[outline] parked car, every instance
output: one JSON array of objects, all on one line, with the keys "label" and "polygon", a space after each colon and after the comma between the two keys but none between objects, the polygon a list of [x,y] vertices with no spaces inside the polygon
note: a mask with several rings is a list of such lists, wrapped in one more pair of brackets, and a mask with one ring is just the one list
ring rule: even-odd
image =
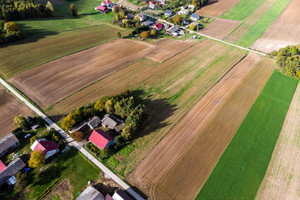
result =
[{"label": "parked car", "polygon": [[32,136],[30,135],[32,134],[27,134],[23,137],[26,139]]}]

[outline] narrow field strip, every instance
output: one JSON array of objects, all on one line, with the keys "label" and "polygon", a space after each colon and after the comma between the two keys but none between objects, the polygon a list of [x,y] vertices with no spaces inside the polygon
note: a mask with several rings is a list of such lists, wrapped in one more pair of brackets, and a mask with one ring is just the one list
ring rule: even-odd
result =
[{"label": "narrow field strip", "polygon": [[221,18],[236,20],[243,20],[249,15],[265,1],[263,0],[242,0],[231,9],[229,10],[220,17]]},{"label": "narrow field strip", "polygon": [[277,18],[285,8],[288,4],[291,1],[289,0],[277,0],[277,1],[264,16],[249,29],[241,38],[241,39],[236,42],[236,44],[244,47],[248,47],[252,44],[259,38],[263,35],[263,34],[268,28]]},{"label": "narrow field strip", "polygon": [[300,195],[299,191],[300,187],[300,123],[300,84],[298,84],[297,90],[296,90],[282,129],[277,143],[273,153],[271,161],[266,174],[258,192],[256,196],[256,200],[282,199],[289,200],[295,200],[300,199]]},{"label": "narrow field strip", "polygon": [[254,199],[258,189],[263,179],[270,160],[287,112],[294,93],[298,83],[298,81],[282,74],[276,70],[274,72],[249,112],[229,145],[197,197],[196,200],[205,199],[219,200],[234,199]]}]

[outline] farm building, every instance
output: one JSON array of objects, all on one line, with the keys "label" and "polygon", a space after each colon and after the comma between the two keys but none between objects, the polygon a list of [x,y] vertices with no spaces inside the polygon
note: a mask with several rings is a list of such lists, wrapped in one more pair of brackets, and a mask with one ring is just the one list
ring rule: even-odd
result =
[{"label": "farm building", "polygon": [[88,186],[77,198],[76,200],[105,200],[104,196],[97,190],[93,187],[92,186]]},{"label": "farm building", "polygon": [[172,15],[172,12],[170,10],[166,9],[164,14],[166,18],[167,17],[168,17]]},{"label": "farm building", "polygon": [[114,200],[131,200],[133,199],[129,197],[124,191],[120,190],[119,190],[115,192],[112,197]]},{"label": "farm building", "polygon": [[98,127],[101,122],[99,118],[100,117],[95,116],[89,120],[87,124],[91,129],[93,129],[97,127]]},{"label": "farm building", "polygon": [[110,115],[106,114],[102,120],[102,126],[105,127],[109,127],[111,129],[115,130],[117,132],[121,131],[124,128],[125,124],[122,120],[120,120],[112,115]]},{"label": "farm building", "polygon": [[71,133],[75,132],[76,131],[80,131],[84,129],[86,127],[87,123],[88,122],[84,121],[79,124],[75,126],[70,130],[68,131]]},{"label": "farm building", "polygon": [[89,138],[89,141],[96,145],[96,146],[102,150],[114,144],[114,138],[110,135],[104,131],[100,129],[93,131]]},{"label": "farm building", "polygon": [[166,5],[166,0],[156,0],[156,2],[162,5]]},{"label": "farm building", "polygon": [[0,140],[0,157],[4,156],[5,154],[16,147],[20,144],[19,141],[16,137],[16,136],[11,133],[9,134]]},{"label": "farm building", "polygon": [[48,158],[55,154],[59,151],[58,147],[53,141],[49,141],[43,138],[35,141],[31,146],[32,151],[36,151],[40,150],[47,155],[45,157],[46,159]]},{"label": "farm building", "polygon": [[163,29],[163,25],[161,23],[157,23],[152,27],[155,29],[158,31],[159,31]]},{"label": "farm building", "polygon": [[109,0],[107,0],[103,2],[102,1],[101,5],[107,7],[112,7],[113,5],[113,3]]},{"label": "farm building", "polygon": [[151,1],[150,1],[148,5],[150,9],[155,9],[155,2]]},{"label": "farm building", "polygon": [[143,21],[142,25],[147,26],[152,26],[154,24],[153,21],[148,20],[144,22]]},{"label": "farm building", "polygon": [[189,13],[189,11],[186,7],[182,6],[180,11],[178,11],[178,14],[181,15],[188,15]]},{"label": "farm building", "polygon": [[19,158],[16,158],[7,165],[9,166],[5,166],[0,160],[0,186],[6,182],[8,182],[8,184],[12,185],[16,183],[14,175],[26,166],[24,162]]},{"label": "farm building", "polygon": [[177,26],[174,26],[170,27],[168,30],[167,28],[167,33],[169,33],[169,34],[174,36],[178,36],[178,34],[179,28]]},{"label": "farm building", "polygon": [[196,14],[192,13],[190,17],[192,19],[190,20],[196,21],[200,19],[200,16]]},{"label": "farm building", "polygon": [[189,11],[194,12],[195,8],[195,6],[193,5],[189,5],[188,8]]},{"label": "farm building", "polygon": [[111,10],[107,9],[107,7],[102,5],[99,6],[94,9],[99,12],[106,13],[110,11]]}]

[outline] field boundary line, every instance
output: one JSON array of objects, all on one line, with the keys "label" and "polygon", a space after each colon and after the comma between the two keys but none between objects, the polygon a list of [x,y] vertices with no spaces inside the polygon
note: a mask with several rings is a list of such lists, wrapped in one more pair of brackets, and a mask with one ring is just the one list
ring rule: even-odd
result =
[{"label": "field boundary line", "polygon": [[65,140],[69,146],[74,147],[80,151],[86,158],[92,162],[106,174],[111,178],[125,190],[135,198],[135,199],[140,200],[145,200],[126,183],[99,161],[87,151],[77,142],[73,139],[55,123],[50,119],[41,111],[30,102],[17,92],[13,87],[8,84],[1,78],[0,77],[0,82],[3,86],[9,90],[21,101],[37,114],[41,117],[42,117],[45,122],[48,123],[50,128],[54,128]]}]

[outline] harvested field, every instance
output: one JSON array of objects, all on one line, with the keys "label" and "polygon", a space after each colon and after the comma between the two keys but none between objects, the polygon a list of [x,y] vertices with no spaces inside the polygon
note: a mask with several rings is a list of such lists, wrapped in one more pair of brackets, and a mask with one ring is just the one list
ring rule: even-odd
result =
[{"label": "harvested field", "polygon": [[252,46],[253,49],[255,49],[266,52],[270,52],[285,47],[289,45],[300,44],[300,17],[299,19],[300,2],[297,0],[292,0],[289,4],[281,14],[276,20],[263,35],[262,37],[255,42]]},{"label": "harvested field", "polygon": [[129,182],[133,185],[135,185],[144,192],[152,199],[194,199],[202,186],[205,182],[249,110],[267,81],[273,70],[274,61],[254,54],[250,54],[236,66],[191,109],[146,157],[128,178]]},{"label": "harvested field", "polygon": [[[102,24],[102,25],[84,28],[68,31],[57,33],[53,35],[49,34],[40,38],[40,35],[32,36],[16,42],[5,45],[1,45],[0,52],[0,76],[4,78],[9,78],[17,74],[47,62],[67,55],[85,49],[101,44],[114,39],[117,32],[119,31],[125,35],[127,31],[110,26],[111,25]],[[11,57],[13,53],[13,60]]]},{"label": "harvested field", "polygon": [[281,199],[290,200],[296,200],[300,199],[300,151],[299,143],[300,133],[300,86],[299,83],[290,106],[288,113],[286,117],[278,140],[265,176],[264,179],[256,196],[256,200],[283,200]]},{"label": "harvested field", "polygon": [[277,0],[266,0],[262,2],[259,7],[248,16],[237,29],[225,38],[225,40],[230,42],[233,43],[237,42],[258,20],[268,11]]},{"label": "harvested field", "polygon": [[196,14],[201,15],[199,16],[212,17],[218,17],[228,10],[230,9],[237,4],[241,0],[229,0],[231,1],[225,0],[210,0],[210,1],[209,5],[206,6],[197,11]]},{"label": "harvested field", "polygon": [[275,70],[252,107],[220,159],[196,199],[210,200],[221,199],[254,199],[257,192],[266,172],[268,166],[276,143],[291,101],[299,81],[282,74],[279,71]]},{"label": "harvested field", "polygon": [[149,116],[145,124],[147,124],[139,133],[135,141],[137,145],[136,149],[115,168],[115,172],[123,176],[127,176],[149,152],[169,131],[199,100],[212,87],[239,61],[245,56],[245,52],[230,46],[208,40],[204,40],[171,58],[161,64],[147,59],[143,59],[111,75],[63,100],[47,110],[47,114],[51,116],[63,116],[77,107],[95,101],[104,95],[111,95],[119,93],[125,89],[136,89],[145,93],[144,95],[149,103],[147,105],[149,112]]},{"label": "harvested field", "polygon": [[55,60],[20,74],[10,79],[11,83],[25,94],[43,109],[48,107],[67,96],[88,85],[110,74],[115,71],[120,69],[131,63],[136,61],[145,56],[153,52],[154,48],[147,43],[123,39],[120,39],[80,52]]},{"label": "harvested field", "polygon": [[214,37],[218,39],[222,39],[233,31],[240,25],[241,21],[232,20],[217,18],[216,20],[207,26],[203,29],[199,31],[201,33],[209,36]]},{"label": "harvested field", "polygon": [[157,62],[161,63],[188,48],[195,44],[195,42],[191,40],[186,40],[184,41],[180,40],[164,39],[164,40],[154,43],[155,47],[155,51],[154,54],[148,55],[147,58]]},{"label": "harvested field", "polygon": [[4,137],[5,136],[13,130],[13,129],[17,127],[13,125],[13,118],[18,115],[22,114],[25,117],[29,115],[33,117],[34,116],[35,116],[33,112],[26,106],[19,101],[10,93],[5,90],[1,84],[0,89],[0,111],[1,109],[0,116],[0,138]]}]

